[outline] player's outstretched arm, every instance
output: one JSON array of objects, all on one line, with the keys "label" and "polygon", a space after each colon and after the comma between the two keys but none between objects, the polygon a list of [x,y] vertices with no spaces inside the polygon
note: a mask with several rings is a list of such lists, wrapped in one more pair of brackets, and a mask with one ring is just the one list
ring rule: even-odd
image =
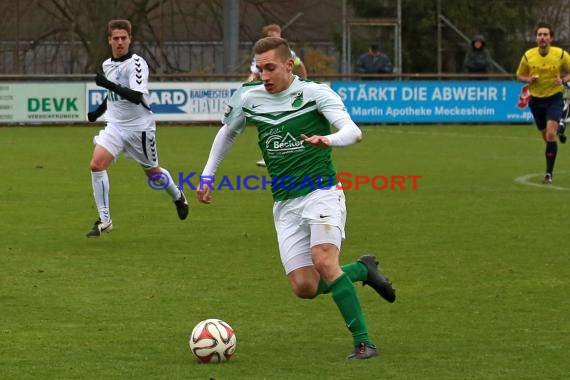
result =
[{"label": "player's outstretched arm", "polygon": [[346,118],[342,118],[334,122],[333,125],[339,131],[326,136],[314,135],[309,137],[303,134],[300,135],[305,142],[315,146],[326,147],[344,147],[349,146],[361,141],[362,137],[362,133],[360,129],[351,119],[348,115]]},{"label": "player's outstretched arm", "polygon": [[225,124],[218,132],[213,142],[208,159],[200,179],[200,185],[196,193],[197,198],[199,202],[207,204],[211,203],[211,192],[213,189],[212,185],[215,172],[229,151],[234,142],[237,132],[233,131]]},{"label": "player's outstretched arm", "polygon": [[323,147],[344,147],[349,146],[361,141],[363,135],[359,127],[347,116],[346,118],[342,118],[334,122],[333,125],[338,131],[329,135],[325,136],[314,135],[309,137],[302,134],[301,137],[306,142],[313,145]]},{"label": "player's outstretched arm", "polygon": [[137,105],[142,103],[143,97],[142,93],[120,85],[108,80],[102,72],[98,71],[96,74],[95,81],[98,86],[108,89],[108,90],[116,93],[125,99]]}]

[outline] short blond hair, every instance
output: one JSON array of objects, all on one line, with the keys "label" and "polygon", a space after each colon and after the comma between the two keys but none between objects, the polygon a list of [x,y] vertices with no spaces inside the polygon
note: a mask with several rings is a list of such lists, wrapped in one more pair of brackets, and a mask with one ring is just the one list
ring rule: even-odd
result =
[{"label": "short blond hair", "polygon": [[291,59],[291,51],[288,43],[286,39],[279,37],[266,37],[257,41],[254,46],[253,50],[255,54],[262,54],[268,51],[273,50],[277,50],[278,54],[282,59],[283,62],[285,62],[289,59]]}]

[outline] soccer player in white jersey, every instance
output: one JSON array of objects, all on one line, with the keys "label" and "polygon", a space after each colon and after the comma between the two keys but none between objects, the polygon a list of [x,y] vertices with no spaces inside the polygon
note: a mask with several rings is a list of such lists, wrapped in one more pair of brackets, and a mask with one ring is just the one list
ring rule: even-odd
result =
[{"label": "soccer player in white jersey", "polygon": [[[282,37],[281,32],[281,27],[276,24],[270,24],[263,27],[261,34],[261,38],[270,37]],[[305,66],[302,60],[297,56],[295,52],[291,48],[291,56],[293,60],[294,67],[302,78],[307,78],[307,71]],[[248,79],[248,82],[260,80],[260,76],[259,71],[257,67],[255,56],[254,56],[251,63],[250,68],[251,73]],[[263,158],[255,162],[257,166],[265,167],[266,165],[265,161]]]},{"label": "soccer player in white jersey", "polygon": [[96,84],[108,90],[106,100],[94,111],[88,113],[88,119],[92,122],[105,113],[106,126],[94,139],[95,146],[90,164],[93,192],[99,216],[92,229],[87,232],[86,237],[98,237],[104,232],[110,232],[113,226],[109,206],[109,181],[107,170],[111,163],[122,153],[138,162],[155,188],[165,189],[174,202],[178,216],[182,221],[186,218],[189,211],[186,199],[182,191],[178,188],[167,170],[159,166],[155,134],[156,127],[155,120],[147,101],[149,71],[146,61],[129,50],[131,42],[131,23],[127,20],[111,20],[108,25],[108,42],[112,51],[112,57],[104,61],[102,65],[103,73],[98,72],[96,76]]},{"label": "soccer player in white jersey", "polygon": [[[332,162],[331,147],[342,147],[351,145],[361,140],[361,132],[351,119],[338,95],[327,86],[302,79],[292,74],[293,64],[287,40],[275,37],[260,39],[255,45],[254,50],[262,81],[246,83],[232,96],[225,113],[222,126],[215,138],[201,178],[201,184],[196,193],[199,202],[211,204],[211,192],[215,184],[215,172],[232,145],[236,136],[245,129],[246,121],[257,126],[259,143],[270,175],[273,179],[272,194],[274,199],[273,212],[281,260],[292,290],[298,297],[311,299],[321,294],[330,293],[352,335],[354,349],[348,359],[367,359],[378,354],[377,348],[369,336],[367,324],[353,282],[360,281],[370,286],[387,301],[395,302],[396,294],[390,283],[378,270],[376,257],[369,255],[362,256],[354,262],[340,266],[340,250],[344,235],[346,216],[345,197],[342,189],[336,186],[336,170]],[[331,124],[339,131],[331,133]]]}]

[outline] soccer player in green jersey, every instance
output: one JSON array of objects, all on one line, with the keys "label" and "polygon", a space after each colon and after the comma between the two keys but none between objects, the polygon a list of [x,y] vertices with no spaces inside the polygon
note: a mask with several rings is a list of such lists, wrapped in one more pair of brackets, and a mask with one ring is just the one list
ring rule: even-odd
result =
[{"label": "soccer player in green jersey", "polygon": [[[281,32],[281,27],[276,24],[270,24],[263,27],[261,34],[261,38],[270,37],[282,37]],[[291,51],[291,55],[293,59],[294,66],[294,70],[298,70],[298,74],[299,74],[301,78],[307,78],[307,71],[305,66],[303,62],[296,54],[292,49]],[[256,64],[255,56],[254,56],[251,63],[250,68],[251,73],[247,81],[249,82],[259,80],[261,80],[259,71]],[[255,162],[257,166],[265,167],[266,165],[265,161],[263,158]]]},{"label": "soccer player in green jersey", "polygon": [[[214,174],[239,133],[243,131],[248,121],[257,126],[259,143],[269,174],[272,178],[273,212],[281,260],[293,292],[299,297],[310,299],[322,294],[330,293],[352,335],[354,348],[348,359],[367,359],[378,354],[377,348],[369,336],[367,325],[353,282],[360,281],[370,286],[387,301],[394,302],[396,296],[390,282],[378,271],[376,257],[369,255],[362,256],[354,262],[342,266],[339,264],[341,244],[344,238],[346,216],[345,197],[342,189],[334,181],[336,174],[331,155],[331,147],[349,146],[361,140],[361,131],[350,118],[339,96],[326,85],[304,80],[292,74],[294,64],[287,41],[276,36],[258,40],[253,49],[262,81],[246,83],[232,96],[226,110],[222,127],[215,138],[202,175],[202,183],[196,194],[199,202],[210,204]],[[331,133],[331,124],[339,131]]]},{"label": "soccer player in green jersey", "polygon": [[[563,85],[570,80],[570,55],[562,49],[551,45],[554,35],[554,31],[551,25],[544,22],[539,22],[535,30],[537,47],[527,50],[522,57],[516,73],[518,80],[529,84],[530,98],[529,107],[546,144],[546,171],[544,177],[544,183],[548,184],[552,182],[554,165],[557,153],[557,144],[556,139],[558,126],[563,113]],[[566,75],[561,76],[562,72]]]}]

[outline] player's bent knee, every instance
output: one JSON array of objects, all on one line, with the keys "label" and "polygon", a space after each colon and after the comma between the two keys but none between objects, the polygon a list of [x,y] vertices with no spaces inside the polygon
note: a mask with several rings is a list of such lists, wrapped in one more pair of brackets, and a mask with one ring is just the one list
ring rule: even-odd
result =
[{"label": "player's bent knee", "polygon": [[292,290],[297,297],[306,299],[310,299],[315,297],[318,289],[320,277],[318,273],[313,266],[304,266],[291,271],[288,275],[288,279]]},{"label": "player's bent knee", "polygon": [[289,275],[289,280],[291,288],[293,292],[297,297],[305,299],[310,299],[315,297],[317,292],[319,278],[316,272],[312,273],[308,273],[302,268],[300,272],[295,272]]},{"label": "player's bent knee", "polygon": [[90,170],[93,172],[97,172],[106,170],[108,165],[103,161],[97,160],[92,160],[90,163]]},{"label": "player's bent knee", "polygon": [[307,282],[303,282],[305,283],[293,283],[291,284],[292,288],[293,291],[296,296],[303,299],[311,299],[315,297],[316,296],[317,288],[314,284],[311,284]]}]

